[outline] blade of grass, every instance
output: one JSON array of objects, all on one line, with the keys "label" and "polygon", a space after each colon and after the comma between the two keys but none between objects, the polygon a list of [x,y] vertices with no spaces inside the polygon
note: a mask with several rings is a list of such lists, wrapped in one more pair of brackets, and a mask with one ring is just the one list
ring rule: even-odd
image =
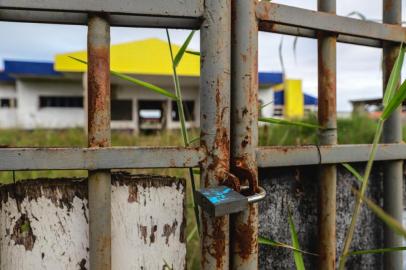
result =
[{"label": "blade of grass", "polygon": [[273,101],[271,101],[269,102],[264,104],[260,106],[260,109],[262,109],[266,107],[271,104],[273,104]]},{"label": "blade of grass", "polygon": [[190,242],[193,238],[197,231],[197,226],[195,226],[192,231],[188,234],[187,238],[187,242]]},{"label": "blade of grass", "polygon": [[380,253],[393,252],[402,251],[406,250],[406,246],[404,246],[400,247],[386,248],[379,249],[363,250],[353,251],[348,254],[348,256],[357,255],[374,254]]},{"label": "blade of grass", "polygon": [[312,128],[316,129],[320,128],[320,126],[313,124],[301,122],[287,120],[283,119],[271,118],[259,118],[258,121],[263,122],[274,124],[285,125],[296,126],[301,127]]},{"label": "blade of grass", "polygon": [[305,254],[314,256],[318,256],[318,254],[313,253],[301,250],[296,248],[292,246],[281,242],[275,241],[265,237],[259,236],[258,239],[258,243],[261,244],[279,248],[284,248],[299,252]]},{"label": "blade of grass", "polygon": [[[162,88],[144,81],[135,78],[115,71],[109,71],[115,76],[132,83],[146,88],[157,93],[168,97],[174,100],[177,100],[177,96],[172,93]],[[86,65],[87,65],[87,62],[83,60],[70,56],[68,57],[70,58]]]},{"label": "blade of grass", "polygon": [[357,195],[356,196],[364,201],[367,205],[370,210],[382,221],[393,231],[399,235],[403,236],[406,240],[406,230],[401,223],[392,217],[388,214],[380,207],[368,198],[364,196],[359,192],[353,188],[353,192]]},{"label": "blade of grass", "polygon": [[184,43],[182,45],[175,57],[173,61],[173,64],[175,68],[177,68],[188,46],[192,39],[195,32],[195,30],[193,30],[188,36]]},{"label": "blade of grass", "polygon": [[190,50],[186,50],[186,53],[198,56],[200,56],[200,52]]},{"label": "blade of grass", "polygon": [[[356,201],[351,219],[351,222],[345,238],[343,251],[341,258],[339,262],[339,269],[342,270],[344,269],[347,255],[349,251],[355,229],[355,226],[358,218],[361,205],[362,202],[361,197],[358,197]],[[363,196],[365,193],[372,168],[373,162],[375,158],[376,153],[378,144],[381,136],[384,122],[381,119],[378,123],[375,133],[371,151],[369,157],[366,168],[364,173],[363,180],[361,186],[361,190],[360,194]]]},{"label": "blade of grass", "polygon": [[[293,248],[300,250],[300,247],[298,238],[296,230],[290,211],[288,209],[288,218],[291,236]],[[302,254],[300,252],[296,251],[294,251],[294,257],[296,268],[298,270],[305,270],[305,268]]]},{"label": "blade of grass", "polygon": [[402,43],[400,46],[399,53],[395,62],[391,73],[385,90],[385,94],[383,100],[383,105],[385,108],[388,104],[389,100],[391,100],[395,93],[398,83],[400,79],[402,66],[404,60],[405,48]]},{"label": "blade of grass", "polygon": [[361,183],[363,182],[363,178],[350,164],[346,163],[345,163],[340,164],[344,167],[355,176],[357,180]]},{"label": "blade of grass", "polygon": [[[177,62],[176,64],[174,59],[171,41],[168,28],[166,30],[167,39],[172,63],[173,79],[175,89],[177,106],[178,108],[179,118],[181,125],[181,131],[185,147],[189,147],[190,143],[186,126],[185,112],[183,106],[182,94],[176,68],[182,58],[187,47],[190,41],[193,36],[194,32],[193,30],[182,46],[176,57],[178,58]],[[192,188],[192,200],[194,203],[194,207],[195,219],[198,231],[200,234],[200,226],[199,209],[195,200],[195,196],[194,196],[196,189],[195,179],[194,175],[193,168],[189,168],[189,174],[191,182]]]},{"label": "blade of grass", "polygon": [[384,120],[388,119],[391,114],[400,106],[405,99],[406,97],[406,80],[405,80],[390,100],[389,100],[387,105],[385,106],[381,116],[380,119],[384,121]]}]

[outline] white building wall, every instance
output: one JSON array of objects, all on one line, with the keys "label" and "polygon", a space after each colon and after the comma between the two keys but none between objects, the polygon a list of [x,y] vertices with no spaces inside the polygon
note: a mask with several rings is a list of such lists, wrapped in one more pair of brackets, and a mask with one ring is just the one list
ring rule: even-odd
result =
[{"label": "white building wall", "polygon": [[[274,101],[274,93],[271,87],[266,87],[268,88],[260,88],[259,90],[258,99],[260,104],[264,105]],[[271,104],[267,105],[262,109],[261,108],[261,113],[260,117],[273,117],[274,105],[272,102]]]},{"label": "white building wall", "polygon": [[[0,86],[0,96],[16,98],[18,103],[17,109],[5,108],[0,108],[0,128],[20,128],[24,129],[47,128],[64,128],[83,127],[86,117],[84,108],[70,108],[66,107],[50,108],[40,108],[40,96],[83,96],[84,91],[83,88],[84,83],[80,79],[74,80],[60,79],[18,78],[15,83],[6,87]],[[112,99],[128,99],[132,100],[133,112],[133,120],[123,121],[112,121],[110,126],[114,129],[130,129],[138,131],[138,100],[159,100],[166,101],[166,105],[167,109],[166,114],[167,118],[166,127],[170,129],[181,127],[179,121],[172,121],[172,103],[170,99],[166,97],[139,86],[134,85],[112,77]],[[187,123],[187,127],[199,127],[200,119],[199,82],[199,78],[191,77],[182,77],[181,81],[183,100],[188,101],[192,100],[195,101],[194,112],[195,121]],[[173,92],[172,78],[168,76],[137,76],[137,78],[147,81]]]},{"label": "white building wall", "polygon": [[[15,128],[18,126],[17,119],[17,108],[4,107],[0,107],[0,128]],[[15,99],[16,97],[16,90],[14,82],[9,82],[11,83],[0,83],[0,99],[5,98],[11,99]]]},{"label": "white building wall", "polygon": [[80,81],[71,81],[46,79],[42,80],[36,79],[19,79],[16,81],[18,105],[17,115],[19,127],[24,129],[45,128],[65,128],[82,127],[84,123],[84,117],[83,108],[40,108],[39,103],[39,96],[82,96],[83,94],[82,85]]}]

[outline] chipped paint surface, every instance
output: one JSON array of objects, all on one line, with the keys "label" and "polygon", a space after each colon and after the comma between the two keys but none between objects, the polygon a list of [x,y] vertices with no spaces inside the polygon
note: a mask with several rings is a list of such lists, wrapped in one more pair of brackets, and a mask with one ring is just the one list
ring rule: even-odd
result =
[{"label": "chipped paint surface", "polygon": [[[87,200],[74,197],[70,209],[65,205],[60,205],[56,204],[49,198],[45,196],[31,200],[27,197],[20,203],[14,198],[9,197],[7,201],[2,203],[0,213],[0,245],[1,269],[5,270],[54,269],[78,269],[83,259],[86,269],[88,269],[88,239],[87,207]],[[18,222],[24,215],[29,222],[29,224],[25,221],[24,225]],[[13,231],[18,230],[22,232],[17,240]],[[27,244],[26,239],[35,238],[33,243]]]},{"label": "chipped paint surface", "polygon": [[[87,182],[83,180],[78,181],[66,180],[46,180],[42,179],[14,185],[0,187],[0,257],[2,270],[30,270],[35,269],[52,270],[56,269],[67,270],[89,270],[89,244]],[[136,176],[125,174],[112,174],[112,270],[141,269],[163,269],[165,261],[175,269],[185,269],[186,249],[185,237],[184,233],[186,225],[184,217],[185,189],[185,184],[183,180],[165,177]]]},{"label": "chipped paint surface", "polygon": [[[112,185],[112,265],[114,270],[147,269],[163,269],[165,261],[174,269],[185,269],[186,246],[182,232],[184,190],[184,186],[177,187],[175,183],[171,186],[145,186],[139,185],[136,192],[138,196],[134,196],[134,189],[126,185],[122,186],[118,185]],[[122,226],[125,219],[127,226]],[[129,189],[133,189],[130,193]]]}]

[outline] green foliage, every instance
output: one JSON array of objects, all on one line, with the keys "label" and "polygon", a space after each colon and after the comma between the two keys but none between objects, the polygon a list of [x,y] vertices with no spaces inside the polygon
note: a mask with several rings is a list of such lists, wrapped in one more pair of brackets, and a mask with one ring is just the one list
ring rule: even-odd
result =
[{"label": "green foliage", "polygon": [[321,127],[315,124],[305,123],[306,122],[293,121],[284,119],[274,118],[268,117],[270,118],[259,118],[258,121],[273,124],[285,125],[310,128],[316,129],[321,128]]},{"label": "green foliage", "polygon": [[[295,249],[300,250],[300,247],[296,229],[291,215],[290,211],[288,211],[288,218],[291,236],[292,242],[292,244]],[[295,250],[294,253],[294,257],[296,268],[298,270],[305,270],[305,268],[303,258],[301,252],[299,252]]]},{"label": "green foliage", "polygon": [[342,163],[341,165],[344,167],[355,176],[357,180],[361,183],[363,182],[363,178],[358,172],[358,171],[349,164],[347,163]]},{"label": "green foliage", "polygon": [[[192,39],[195,32],[195,30],[193,30],[188,36],[184,43],[182,45],[180,49],[177,54],[173,60],[173,65],[176,69],[179,64],[188,46]],[[168,40],[169,42],[169,39]]]},{"label": "green foliage", "polygon": [[368,198],[364,196],[359,192],[355,190],[353,190],[357,197],[366,203],[369,209],[382,221],[393,231],[398,234],[406,238],[406,230],[401,223],[392,217],[388,214],[380,207]]},{"label": "green foliage", "polygon": [[[370,175],[375,157],[382,132],[384,122],[402,103],[406,96],[406,83],[404,82],[396,92],[398,79],[399,81],[404,55],[403,43],[400,48],[399,53],[389,78],[383,101],[384,110],[378,122],[375,133],[371,151],[369,157],[365,171],[362,180],[361,188],[356,200],[355,206],[353,212],[350,225],[345,237],[344,246],[342,254],[339,263],[339,269],[342,270],[345,268],[345,263],[349,253],[350,247],[355,230],[356,224],[360,211],[362,202],[365,201],[368,205],[384,222],[388,222],[388,215],[383,211],[379,211],[379,207],[377,207],[364,197]],[[400,233],[394,229],[401,229],[398,227],[393,227],[388,224],[390,228]],[[394,224],[392,219],[392,225]]]}]

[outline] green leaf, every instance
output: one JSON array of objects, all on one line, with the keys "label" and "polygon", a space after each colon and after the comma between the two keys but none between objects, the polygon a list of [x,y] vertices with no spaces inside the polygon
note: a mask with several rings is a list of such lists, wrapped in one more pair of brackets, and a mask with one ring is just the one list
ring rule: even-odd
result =
[{"label": "green leaf", "polygon": [[399,50],[399,53],[393,67],[386,87],[384,96],[383,101],[383,106],[386,107],[394,95],[401,75],[401,70],[403,65],[405,50],[405,48],[402,43]]},{"label": "green leaf", "polygon": [[286,125],[302,127],[318,129],[318,128],[322,128],[320,126],[313,124],[301,122],[287,120],[283,119],[273,118],[259,118],[258,121],[263,122],[274,124]]},{"label": "green leaf", "polygon": [[189,35],[185,41],[182,45],[180,49],[176,55],[173,61],[173,64],[175,68],[178,66],[189,44],[192,39],[195,32],[195,30],[193,30]]},{"label": "green leaf", "polygon": [[380,207],[372,201],[366,197],[361,195],[361,193],[354,189],[353,188],[353,192],[364,201],[374,214],[382,221],[394,232],[406,238],[406,230],[401,223],[392,217],[388,214]]},{"label": "green leaf", "polygon": [[[111,70],[110,72],[115,76],[132,83],[146,88],[152,91],[157,93],[168,97],[174,100],[177,100],[177,96],[168,91],[164,89],[144,81],[135,78],[121,73],[117,72]],[[70,56],[69,55],[70,58],[79,62],[87,65],[87,62],[83,60]]]},{"label": "green leaf", "polygon": [[318,256],[318,254],[313,253],[301,250],[296,248],[292,246],[281,242],[275,241],[265,237],[259,236],[258,237],[258,243],[261,244],[279,248],[284,248],[299,252],[305,254],[314,256]]},{"label": "green leaf", "polygon": [[[288,209],[288,218],[290,229],[292,244],[294,248],[300,250],[300,247],[297,234],[295,227],[290,211]],[[304,270],[305,268],[303,258],[301,253],[297,251],[294,251],[294,257],[296,268],[296,269],[300,270]]]},{"label": "green leaf", "polygon": [[188,234],[187,239],[187,243],[189,243],[191,241],[198,230],[198,227],[196,226],[194,226],[191,232]]},{"label": "green leaf", "polygon": [[340,164],[344,167],[355,176],[357,180],[361,183],[363,182],[363,178],[352,166],[347,163],[342,163],[344,164]]},{"label": "green leaf", "polygon": [[262,109],[266,107],[271,104],[273,104],[273,101],[271,101],[269,102],[264,104],[260,106],[260,109]]},{"label": "green leaf", "polygon": [[196,56],[200,56],[201,55],[200,52],[189,50],[184,51],[189,54],[196,55]]},{"label": "green leaf", "polygon": [[391,252],[402,251],[406,250],[406,246],[401,246],[403,247],[399,247],[385,248],[379,249],[363,250],[353,251],[348,254],[348,256],[354,255],[358,255],[373,254]]},{"label": "green leaf", "polygon": [[189,144],[191,144],[200,140],[200,137],[196,137],[194,138],[193,138],[189,140]]},{"label": "green leaf", "polygon": [[393,96],[388,102],[387,106],[385,106],[382,114],[380,118],[380,119],[384,121],[389,118],[389,117],[402,103],[406,97],[406,80],[405,80]]}]

